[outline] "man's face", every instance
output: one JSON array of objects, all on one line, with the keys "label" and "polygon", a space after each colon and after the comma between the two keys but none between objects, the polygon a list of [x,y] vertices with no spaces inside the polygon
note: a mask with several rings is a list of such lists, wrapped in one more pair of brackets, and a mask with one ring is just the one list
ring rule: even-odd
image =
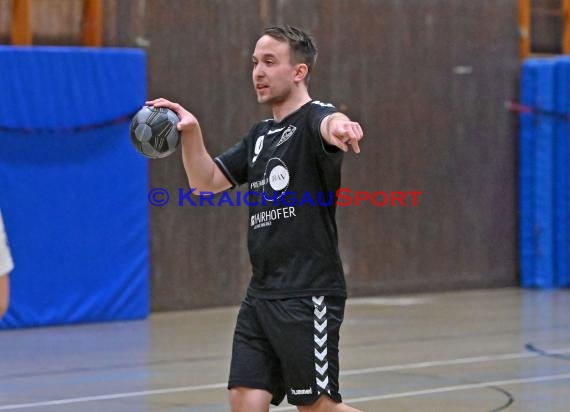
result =
[{"label": "man's face", "polygon": [[289,96],[293,87],[296,68],[291,62],[290,47],[286,41],[280,41],[268,35],[264,35],[258,40],[252,57],[253,65],[252,78],[257,97],[258,103],[269,104],[279,104],[286,100]]}]

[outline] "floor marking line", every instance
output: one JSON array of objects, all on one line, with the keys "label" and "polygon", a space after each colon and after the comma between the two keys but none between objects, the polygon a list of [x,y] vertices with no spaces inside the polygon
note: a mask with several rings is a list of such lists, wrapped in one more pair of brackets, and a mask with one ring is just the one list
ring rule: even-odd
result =
[{"label": "floor marking line", "polygon": [[[492,355],[475,357],[461,358],[445,360],[393,365],[389,365],[381,367],[348,370],[340,373],[341,376],[347,376],[372,373],[412,369],[417,369],[438,366],[455,365],[473,363],[507,360],[530,358],[541,356],[540,354],[533,352],[520,352],[501,355]],[[561,354],[570,353],[570,347],[561,349],[548,351],[549,354]]]},{"label": "floor marking line", "polygon": [[[141,396],[157,395],[173,393],[226,388],[228,383],[216,383],[201,385],[176,387],[161,389],[90,396],[63,399],[6,405],[0,405],[0,411],[49,406],[117,399]],[[533,352],[522,352],[506,354],[463,358],[385,366],[374,368],[352,369],[340,373],[341,376],[346,376],[402,370],[415,369],[437,366],[506,360],[520,359],[538,357],[543,356]],[[349,400],[349,402],[363,402],[370,400],[392,399],[392,397],[415,396],[423,394],[434,393],[496,385],[508,385],[508,382],[523,383],[524,379],[512,379],[512,380],[452,386],[422,391],[405,392],[398,394],[390,394]],[[528,378],[528,382],[540,381],[545,379],[552,380],[570,378],[570,374],[566,375],[551,375],[544,377]],[[547,350],[548,354],[559,354],[570,353],[570,348]],[[290,410],[277,408],[271,410]]]},{"label": "floor marking line", "polygon": [[[504,380],[484,382],[470,384],[447,386],[423,390],[405,392],[390,394],[357,398],[347,399],[344,401],[348,404],[361,403],[371,401],[392,399],[417,396],[456,391],[463,390],[483,388],[494,386],[503,386],[528,383],[544,382],[551,381],[570,379],[570,373],[566,374],[550,375],[525,378]],[[296,410],[296,407],[286,406],[271,409],[271,412]]]},{"label": "floor marking line", "polygon": [[93,396],[55,400],[49,401],[18,404],[0,406],[0,411],[5,410],[12,410],[28,408],[69,404],[105,400],[119,399],[133,397],[165,394],[172,393],[197,391],[201,390],[225,388],[227,387],[227,383],[221,383],[219,384],[212,384],[192,386],[187,386],[152,390],[120,393],[104,395]]}]

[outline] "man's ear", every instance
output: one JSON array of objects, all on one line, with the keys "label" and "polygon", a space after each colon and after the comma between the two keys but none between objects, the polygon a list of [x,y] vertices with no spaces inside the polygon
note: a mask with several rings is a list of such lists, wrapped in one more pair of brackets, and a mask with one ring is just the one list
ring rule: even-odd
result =
[{"label": "man's ear", "polygon": [[307,64],[303,63],[301,63],[296,65],[295,72],[294,80],[298,82],[300,82],[304,81],[307,77],[309,72]]}]

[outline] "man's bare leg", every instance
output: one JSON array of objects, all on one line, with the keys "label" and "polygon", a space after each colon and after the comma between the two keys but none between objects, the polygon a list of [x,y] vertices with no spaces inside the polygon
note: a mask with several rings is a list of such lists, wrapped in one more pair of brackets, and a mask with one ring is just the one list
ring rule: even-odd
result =
[{"label": "man's bare leg", "polygon": [[232,412],[268,412],[270,403],[272,398],[272,394],[264,390],[241,387],[237,387],[230,389],[230,394],[229,394],[231,409]]},{"label": "man's bare leg", "polygon": [[345,404],[341,403],[337,403],[332,400],[329,396],[323,395],[312,405],[302,406],[298,406],[299,412],[362,412],[359,410],[351,407]]}]

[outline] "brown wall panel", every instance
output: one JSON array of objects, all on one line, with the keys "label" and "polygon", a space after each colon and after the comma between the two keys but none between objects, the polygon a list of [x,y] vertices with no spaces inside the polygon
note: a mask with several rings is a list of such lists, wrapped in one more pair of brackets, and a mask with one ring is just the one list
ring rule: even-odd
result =
[{"label": "brown wall panel", "polygon": [[[31,6],[30,15],[33,38],[33,45],[59,45],[82,46],[82,28],[83,0],[31,0]],[[103,24],[103,41],[105,46],[131,46],[135,44],[136,32],[132,33],[134,24],[141,21],[140,17],[136,19],[137,13],[125,14],[124,9],[144,9],[145,0],[102,0]],[[0,44],[10,44],[11,10],[11,0],[0,0]]]},{"label": "brown wall panel", "polygon": [[562,53],[561,42],[563,30],[562,7],[563,0],[531,0],[531,53]]},{"label": "brown wall panel", "polygon": [[[344,185],[354,190],[423,191],[417,207],[380,207],[367,206],[339,208],[338,215],[342,254],[352,295],[516,285],[516,201],[515,140],[512,116],[502,108],[505,100],[515,97],[518,71],[516,1],[488,2],[454,2],[441,0],[391,1],[285,1],[233,2],[180,2],[176,13],[154,2],[152,15],[159,27],[148,35],[152,44],[149,50],[150,94],[172,97],[196,112],[202,123],[210,152],[217,155],[263,114],[256,104],[250,87],[248,58],[263,22],[296,24],[314,32],[321,51],[311,87],[313,97],[334,102],[363,125],[366,133],[362,155],[347,155],[344,167]],[[154,306],[157,310],[237,302],[241,298],[250,274],[245,246],[246,226],[244,209],[226,208],[221,210],[174,208],[152,210]],[[152,163],[152,184],[178,187],[185,178],[178,158]],[[199,242],[199,254],[191,246]],[[169,302],[172,292],[178,297]]]},{"label": "brown wall panel", "polygon": [[9,44],[10,40],[11,17],[10,0],[0,0],[0,44]]},{"label": "brown wall panel", "polygon": [[[253,122],[266,115],[255,103],[255,96],[250,85],[250,63],[251,46],[260,29],[259,2],[193,1],[164,1],[148,2],[145,27],[153,27],[145,33],[150,43],[148,51],[149,94],[153,97],[161,96],[179,102],[196,114],[201,123],[207,146],[212,155],[219,154],[245,134]],[[169,203],[168,207],[151,209],[152,247],[152,273],[153,309],[160,310],[237,303],[242,296],[249,278],[250,269],[246,246],[247,210],[243,207],[180,207]],[[174,157],[151,163],[151,187],[167,187],[172,194],[179,188],[188,188],[179,153]]]}]

